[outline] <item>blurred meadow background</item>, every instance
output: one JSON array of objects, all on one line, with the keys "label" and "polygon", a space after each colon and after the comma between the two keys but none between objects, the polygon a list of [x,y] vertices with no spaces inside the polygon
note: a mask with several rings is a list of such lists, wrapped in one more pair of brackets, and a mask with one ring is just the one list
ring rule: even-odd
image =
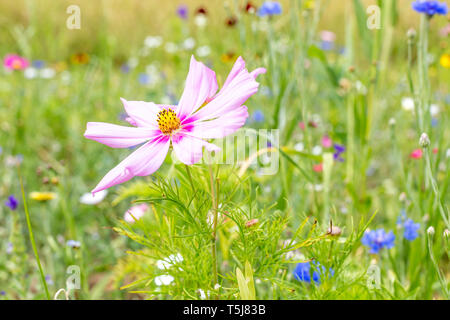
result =
[{"label": "blurred meadow background", "polygon": [[[80,287],[69,292],[70,299],[448,299],[450,273],[449,250],[449,188],[450,16],[437,14],[430,19],[411,8],[412,1],[308,0],[281,0],[282,13],[260,16],[264,1],[191,1],[126,1],[0,0],[0,56],[4,60],[0,75],[0,299],[47,299],[66,286],[69,265],[79,267]],[[86,196],[107,172],[131,151],[112,149],[82,137],[89,120],[126,125],[121,98],[176,105],[183,89],[192,54],[216,72],[220,88],[238,56],[243,56],[250,71],[263,66],[268,72],[258,77],[259,91],[245,103],[250,112],[245,128],[279,130],[279,141],[261,151],[258,163],[261,167],[270,152],[279,154],[279,169],[275,175],[262,175],[257,166],[239,163],[214,167],[219,217],[217,256],[211,259],[211,192],[207,165],[193,165],[190,172],[168,157],[159,171],[150,177],[137,177],[94,198]],[[68,6],[80,6],[81,29],[67,29]],[[368,29],[369,5],[380,6],[380,28]],[[24,58],[12,67],[6,63],[8,54]],[[189,181],[193,179],[198,192],[191,193]],[[129,209],[141,217],[138,222],[129,216]],[[212,279],[212,269],[218,270],[219,279]]]}]

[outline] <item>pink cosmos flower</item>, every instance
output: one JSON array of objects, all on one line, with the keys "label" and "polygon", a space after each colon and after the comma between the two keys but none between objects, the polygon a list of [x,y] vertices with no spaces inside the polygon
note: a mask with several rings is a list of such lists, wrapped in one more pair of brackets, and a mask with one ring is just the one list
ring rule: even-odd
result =
[{"label": "pink cosmos flower", "polygon": [[313,165],[313,169],[314,171],[319,173],[323,171],[323,164],[321,163],[319,164],[317,164]]},{"label": "pink cosmos flower", "polygon": [[138,220],[144,215],[148,208],[148,205],[144,203],[142,204],[131,207],[129,210],[128,209],[124,216],[124,220],[129,223],[133,223]]},{"label": "pink cosmos flower", "polygon": [[4,59],[4,67],[9,70],[22,70],[28,67],[30,65],[29,64],[28,60],[20,56],[12,54],[8,54]]},{"label": "pink cosmos flower", "polygon": [[422,149],[415,149],[410,155],[411,158],[416,159],[421,159],[423,154],[423,153]]},{"label": "pink cosmos flower", "polygon": [[305,123],[303,122],[299,122],[298,126],[303,130],[305,130]]},{"label": "pink cosmos flower", "polygon": [[320,37],[322,41],[330,42],[334,42],[336,39],[336,34],[334,32],[326,30],[324,30],[320,32]]},{"label": "pink cosmos flower", "polygon": [[447,37],[450,33],[450,23],[448,24],[440,30],[440,33],[441,37]]},{"label": "pink cosmos flower", "polygon": [[322,137],[322,146],[326,148],[330,148],[332,145],[333,144],[331,139],[330,137],[325,135],[325,136]]},{"label": "pink cosmos flower", "polygon": [[216,94],[218,87],[215,72],[199,62],[192,56],[183,94],[177,106],[173,105],[161,105],[150,102],[122,100],[125,110],[128,115],[127,121],[135,127],[126,127],[107,123],[89,122],[84,136],[89,139],[94,140],[114,148],[126,148],[145,143],[110,171],[106,175],[92,191],[94,193],[127,181],[136,176],[146,176],[155,172],[162,164],[171,145],[177,157],[180,161],[188,165],[196,164],[201,158],[204,146],[208,151],[220,151],[218,147],[204,140],[209,139],[221,138],[234,132],[244,125],[248,116],[247,107],[243,105],[247,99],[258,91],[259,83],[255,80],[258,75],[267,71],[263,68],[259,68],[249,73],[245,66],[245,62],[240,56],[236,61],[221,90]]}]

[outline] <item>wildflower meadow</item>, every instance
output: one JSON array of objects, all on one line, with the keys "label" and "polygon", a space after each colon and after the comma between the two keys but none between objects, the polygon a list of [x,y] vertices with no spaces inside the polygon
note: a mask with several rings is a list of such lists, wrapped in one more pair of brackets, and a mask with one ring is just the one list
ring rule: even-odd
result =
[{"label": "wildflower meadow", "polygon": [[235,0],[131,1],[2,0],[0,8],[0,300],[448,300],[450,296],[450,217],[449,208],[450,122],[450,5],[449,1],[403,0],[314,0],[254,1]]}]

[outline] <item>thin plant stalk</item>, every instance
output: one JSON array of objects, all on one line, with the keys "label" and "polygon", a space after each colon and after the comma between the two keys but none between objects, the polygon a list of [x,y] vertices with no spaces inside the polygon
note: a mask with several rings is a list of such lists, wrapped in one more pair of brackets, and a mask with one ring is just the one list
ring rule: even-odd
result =
[{"label": "thin plant stalk", "polygon": [[449,294],[447,285],[445,277],[442,274],[439,268],[439,266],[434,256],[432,244],[433,239],[433,235],[429,234],[428,235],[428,239],[427,239],[429,254],[430,254],[430,258],[436,271],[438,275],[439,281],[441,285],[442,289],[442,291],[444,294],[446,299],[450,298],[449,297]]},{"label": "thin plant stalk", "polygon": [[427,113],[426,110],[428,106],[429,100],[429,89],[428,66],[427,58],[428,46],[429,17],[423,15],[421,16],[420,31],[420,36],[418,46],[419,77],[419,82],[421,90],[420,95],[420,102],[417,110],[419,122],[419,132],[425,132],[424,119]]},{"label": "thin plant stalk", "polygon": [[185,166],[187,173],[190,184],[193,192],[195,192],[195,188],[192,177],[189,166],[187,165],[185,165]]},{"label": "thin plant stalk", "polygon": [[18,166],[18,173],[20,184],[23,202],[29,234],[32,247],[38,267],[41,279],[41,281],[45,291],[47,299],[51,300],[42,266],[40,260],[35,241],[32,228],[30,217],[27,205],[23,183],[22,178],[20,174],[20,169]]},{"label": "thin plant stalk", "polygon": [[217,238],[217,229],[218,213],[218,209],[216,189],[214,181],[214,177],[212,165],[210,158],[210,163],[208,164],[211,190],[212,203],[213,219],[212,243],[212,251],[213,273],[213,282],[214,280],[213,287],[218,283],[217,260],[217,250],[216,246]]},{"label": "thin plant stalk", "polygon": [[449,228],[450,230],[450,218],[447,213],[442,204],[440,196],[440,192],[437,184],[433,176],[433,173],[431,167],[431,162],[429,154],[427,149],[425,149],[424,152],[426,167],[425,172],[429,182],[431,184],[434,195],[435,196],[438,203],[439,211],[448,229]]}]

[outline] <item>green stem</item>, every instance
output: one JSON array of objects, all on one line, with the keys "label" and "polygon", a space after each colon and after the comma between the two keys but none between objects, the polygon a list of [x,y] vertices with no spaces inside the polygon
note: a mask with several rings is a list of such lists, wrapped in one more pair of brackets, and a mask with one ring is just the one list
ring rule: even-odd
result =
[{"label": "green stem", "polygon": [[353,96],[351,95],[354,93],[349,93],[349,97],[348,95],[347,99],[347,153],[346,151],[347,156],[346,177],[346,183],[349,184],[353,181],[354,173],[354,153],[355,145],[354,141],[355,133],[355,119],[354,108],[355,108]]},{"label": "green stem", "polygon": [[435,258],[433,253],[432,242],[432,235],[428,234],[427,240],[430,257],[434,267],[435,267],[442,289],[446,299],[450,298],[449,297],[446,280],[442,274],[439,268],[439,266]]},{"label": "green stem", "polygon": [[216,252],[217,250],[216,246],[217,238],[217,231],[218,211],[217,196],[214,181],[214,176],[212,166],[209,162],[209,171],[211,190],[212,204],[212,208],[214,216],[213,221],[212,246],[212,250],[213,272],[213,287],[218,283],[217,260],[217,256]]},{"label": "green stem", "polygon": [[426,131],[424,127],[424,118],[427,113],[429,98],[429,89],[428,66],[427,58],[428,46],[428,41],[429,19],[426,15],[421,15],[420,32],[420,37],[418,47],[419,72],[420,96],[420,102],[417,110],[419,121],[419,129],[420,133]]},{"label": "green stem", "polygon": [[433,173],[431,167],[431,163],[429,154],[427,149],[424,150],[426,165],[426,175],[432,187],[432,189],[438,203],[439,209],[439,211],[448,229],[449,228],[450,230],[450,218],[447,213],[443,206],[441,201],[439,189],[435,179],[434,180]]},{"label": "green stem", "polygon": [[185,166],[187,173],[190,184],[193,192],[195,192],[195,188],[192,177],[189,166],[185,164]]},{"label": "green stem", "polygon": [[20,169],[18,166],[18,173],[20,184],[23,202],[26,219],[31,243],[41,277],[41,281],[44,287],[47,299],[51,300],[44,274],[41,264],[35,241],[32,229],[30,217],[27,205],[24,188],[23,185],[22,178],[20,174]]}]

